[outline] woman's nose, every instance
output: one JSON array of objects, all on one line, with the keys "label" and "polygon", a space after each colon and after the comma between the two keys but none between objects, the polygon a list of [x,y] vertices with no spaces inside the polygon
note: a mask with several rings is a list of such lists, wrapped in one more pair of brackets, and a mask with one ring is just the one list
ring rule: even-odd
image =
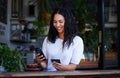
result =
[{"label": "woman's nose", "polygon": [[60,25],[60,23],[56,23],[56,26],[59,27]]}]

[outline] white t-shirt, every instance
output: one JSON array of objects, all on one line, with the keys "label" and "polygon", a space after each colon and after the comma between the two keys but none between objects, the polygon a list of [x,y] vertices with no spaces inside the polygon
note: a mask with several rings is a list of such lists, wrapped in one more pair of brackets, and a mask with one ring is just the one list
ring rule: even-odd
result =
[{"label": "white t-shirt", "polygon": [[51,60],[52,59],[60,59],[60,62],[63,64],[67,65],[71,63],[74,64],[79,64],[81,59],[84,58],[83,50],[84,50],[83,40],[78,36],[75,36],[73,40],[73,43],[68,47],[70,48],[66,47],[63,49],[62,50],[62,46],[63,40],[59,38],[56,39],[55,43],[52,43],[47,40],[47,36],[45,39],[43,43],[42,49],[45,55],[46,59],[48,59],[48,63],[47,68],[48,71],[56,71],[56,70],[53,66]]}]

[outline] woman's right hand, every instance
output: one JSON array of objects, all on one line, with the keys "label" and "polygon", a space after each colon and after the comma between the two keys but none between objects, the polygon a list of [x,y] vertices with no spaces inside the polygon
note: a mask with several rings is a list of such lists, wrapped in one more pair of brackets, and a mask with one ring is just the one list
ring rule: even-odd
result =
[{"label": "woman's right hand", "polygon": [[36,62],[42,66],[42,68],[46,68],[47,66],[47,61],[45,57],[42,57],[44,56],[39,53],[37,53],[36,56]]}]

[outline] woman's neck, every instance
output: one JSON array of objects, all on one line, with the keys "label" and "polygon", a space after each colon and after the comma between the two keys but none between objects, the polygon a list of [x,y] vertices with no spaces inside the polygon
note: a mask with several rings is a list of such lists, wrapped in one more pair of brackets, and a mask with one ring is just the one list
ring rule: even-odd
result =
[{"label": "woman's neck", "polygon": [[64,38],[64,34],[59,34],[59,38],[63,40]]}]

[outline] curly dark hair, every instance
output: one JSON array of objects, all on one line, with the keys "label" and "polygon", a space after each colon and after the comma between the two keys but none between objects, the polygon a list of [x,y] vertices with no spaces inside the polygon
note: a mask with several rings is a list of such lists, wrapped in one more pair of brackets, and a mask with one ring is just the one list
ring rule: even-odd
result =
[{"label": "curly dark hair", "polygon": [[54,15],[57,13],[61,15],[65,18],[64,33],[63,47],[66,45],[69,47],[72,42],[73,42],[73,38],[77,35],[78,35],[78,30],[76,21],[74,16],[73,15],[72,11],[70,9],[66,8],[58,8],[60,9],[55,9],[53,13],[52,14],[50,22],[50,28],[48,34],[48,40],[53,43],[54,43],[57,37],[58,37],[58,33],[54,26],[53,27],[53,23]]}]

